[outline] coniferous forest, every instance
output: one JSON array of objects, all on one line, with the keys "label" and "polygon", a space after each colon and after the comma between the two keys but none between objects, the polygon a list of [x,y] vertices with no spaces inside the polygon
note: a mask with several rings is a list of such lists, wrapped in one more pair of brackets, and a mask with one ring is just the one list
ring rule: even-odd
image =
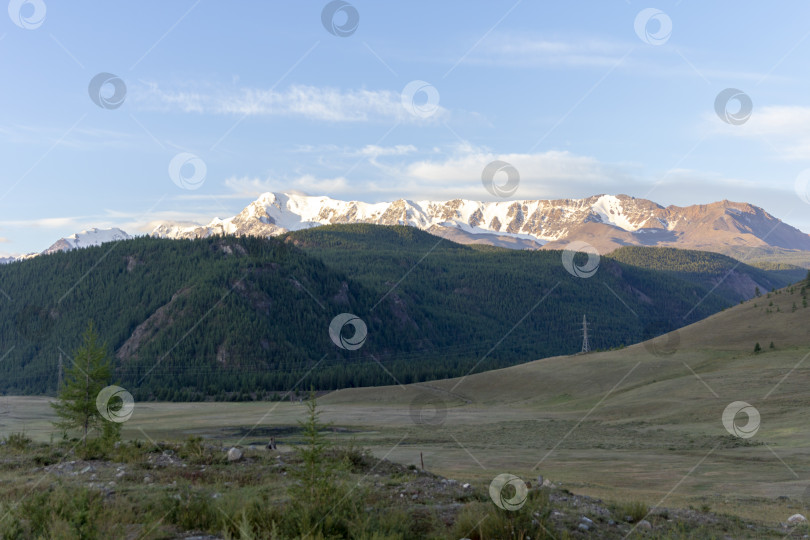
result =
[{"label": "coniferous forest", "polygon": [[[93,322],[114,360],[114,378],[139,400],[234,400],[279,399],[292,390],[323,390],[370,385],[401,384],[463,375],[550,356],[576,353],[580,348],[582,315],[588,318],[592,349],[621,347],[693,322],[754,295],[754,283],[768,289],[790,283],[794,275],[751,267],[719,254],[652,248],[624,248],[601,258],[597,272],[590,278],[575,277],[563,267],[560,251],[517,251],[485,246],[463,246],[405,226],[335,225],[294,232],[278,238],[220,237],[192,240],[166,240],[146,237],[42,256],[0,267],[0,342],[4,356],[0,366],[0,392],[11,394],[56,394],[61,369],[65,370],[89,320]],[[368,337],[358,349],[340,348],[329,337],[329,323],[340,313],[353,313],[365,323]],[[737,287],[712,290],[718,275],[735,272]]]}]

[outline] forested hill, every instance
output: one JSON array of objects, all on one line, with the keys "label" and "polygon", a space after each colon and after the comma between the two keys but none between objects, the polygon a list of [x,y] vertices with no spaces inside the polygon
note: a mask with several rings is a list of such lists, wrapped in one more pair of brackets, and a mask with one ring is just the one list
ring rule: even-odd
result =
[{"label": "forested hill", "polygon": [[[352,225],[322,227],[277,238],[217,237],[195,240],[133,239],[75,251],[46,255],[0,267],[0,391],[8,393],[54,393],[57,384],[59,356],[67,364],[89,319],[93,320],[115,359],[117,381],[140,399],[268,399],[292,389],[321,389],[409,382],[460,375],[554,355],[577,352],[581,343],[580,327],[583,314],[588,316],[593,348],[617,347],[695,321],[736,302],[736,298],[710,293],[711,280],[703,284],[605,257],[592,278],[573,277],[562,265],[560,251],[522,251],[457,245],[410,227]],[[355,313],[369,329],[365,343],[355,350],[337,347],[328,334],[330,322],[340,313]],[[754,271],[741,264],[735,272]]]},{"label": "forested hill", "polygon": [[609,257],[617,261],[630,265],[668,273],[673,276],[696,283],[716,287],[714,292],[730,299],[741,300],[751,298],[753,290],[758,286],[762,292],[782,287],[806,278],[807,270],[798,266],[764,263],[759,267],[742,264],[737,260],[728,256],[704,251],[686,250],[671,248],[626,246],[611,252]]}]

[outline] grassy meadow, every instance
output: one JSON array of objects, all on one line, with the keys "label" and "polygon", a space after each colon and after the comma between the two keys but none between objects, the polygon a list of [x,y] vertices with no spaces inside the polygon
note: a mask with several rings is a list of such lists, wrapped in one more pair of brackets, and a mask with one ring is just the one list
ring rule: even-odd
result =
[{"label": "grassy meadow", "polygon": [[[789,516],[810,511],[810,435],[806,415],[810,401],[810,335],[810,311],[802,306],[802,294],[797,287],[759,297],[654,341],[617,350],[539,360],[527,364],[461,378],[419,384],[342,390],[319,397],[323,420],[332,424],[327,437],[339,445],[354,445],[367,449],[376,457],[420,469],[465,483],[482,493],[496,475],[509,472],[535,484],[539,474],[558,488],[618,505],[640,502],[650,508],[684,509],[733,518],[786,534],[792,530],[782,527]],[[234,445],[260,453],[270,437],[275,437],[281,453],[289,452],[303,441],[296,423],[304,417],[305,405],[298,402],[204,403],[138,403],[122,434],[124,440],[181,442],[194,435],[223,450]],[[21,431],[36,441],[47,442],[55,437],[48,397],[1,397],[0,402],[0,430],[4,436]],[[762,416],[758,432],[751,438],[734,437],[720,421],[727,404],[741,400],[754,406]],[[753,353],[757,342],[762,351]]]}]

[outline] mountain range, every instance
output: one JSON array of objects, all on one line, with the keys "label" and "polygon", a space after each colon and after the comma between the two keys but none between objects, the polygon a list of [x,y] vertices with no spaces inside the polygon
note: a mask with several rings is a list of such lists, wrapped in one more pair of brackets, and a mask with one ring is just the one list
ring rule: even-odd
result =
[{"label": "mountain range", "polygon": [[[215,235],[240,235],[268,237],[324,225],[345,224],[409,225],[463,244],[485,244],[515,249],[562,249],[573,240],[588,242],[603,255],[623,246],[657,246],[717,252],[748,261],[765,260],[787,262],[810,267],[810,236],[778,219],[761,208],[751,204],[726,200],[703,205],[664,207],[652,201],[623,195],[597,195],[582,199],[528,200],[488,202],[457,199],[446,201],[416,201],[401,199],[391,202],[371,203],[339,200],[324,196],[311,196],[293,192],[269,193],[261,195],[233,217],[212,219],[207,225],[191,225],[168,222],[160,225],[151,232],[151,236],[172,239],[204,238]],[[131,237],[124,230],[94,228],[59,240],[41,253],[66,251]],[[0,261],[12,262],[12,257]]]},{"label": "mountain range", "polygon": [[323,196],[268,192],[263,194],[237,215],[224,219],[215,218],[205,226],[161,225],[152,232],[153,236],[165,238],[195,238],[219,235],[277,236],[287,232],[329,224],[364,223],[382,225],[409,225],[464,244],[481,243],[520,249],[562,249],[573,240],[586,241],[603,254],[627,245],[685,248],[716,252],[734,256],[775,254],[792,251],[810,251],[810,236],[778,219],[757,206],[726,200],[704,205],[662,207],[653,201],[622,195],[597,195],[582,199],[535,200],[487,202],[458,199],[447,201],[415,201],[400,199],[393,202],[371,203],[338,200]]}]

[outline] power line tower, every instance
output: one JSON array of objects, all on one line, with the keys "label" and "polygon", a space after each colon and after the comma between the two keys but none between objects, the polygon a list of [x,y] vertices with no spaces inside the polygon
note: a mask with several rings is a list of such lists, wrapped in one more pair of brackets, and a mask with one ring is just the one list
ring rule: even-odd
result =
[{"label": "power line tower", "polygon": [[63,381],[63,364],[62,355],[60,352],[59,356],[58,365],[58,375],[57,390],[57,394],[58,394],[62,387]]},{"label": "power line tower", "polygon": [[582,326],[583,336],[582,353],[586,353],[590,352],[590,348],[588,332],[588,325],[585,314],[583,317],[583,321]]}]

